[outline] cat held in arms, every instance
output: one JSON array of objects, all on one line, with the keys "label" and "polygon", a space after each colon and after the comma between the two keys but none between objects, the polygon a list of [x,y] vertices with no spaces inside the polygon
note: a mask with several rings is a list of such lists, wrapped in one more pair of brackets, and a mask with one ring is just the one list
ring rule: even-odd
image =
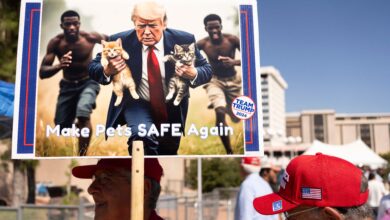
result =
[{"label": "cat held in arms", "polygon": [[[136,91],[136,87],[131,71],[126,64],[126,68],[121,71],[113,76],[112,80],[113,84],[113,91],[117,97],[114,105],[117,106],[121,104],[123,96],[124,89],[128,88],[131,95],[134,99],[139,99],[139,96]],[[112,59],[120,55],[123,59],[128,60],[129,56],[127,52],[122,48],[122,42],[120,38],[115,41],[109,41],[109,42],[102,40],[101,45],[102,43],[103,49],[101,59],[101,65],[105,68],[108,64],[110,59]]]},{"label": "cat held in arms", "polygon": [[[195,44],[193,43],[189,45],[187,44],[179,45],[175,44],[174,48],[174,52],[170,52],[173,53],[164,57],[164,62],[168,61],[180,66],[185,65],[193,66],[196,57],[195,54]],[[176,106],[178,106],[183,98],[189,94],[189,86],[187,80],[185,80],[176,75],[170,79],[169,84],[169,91],[166,97],[166,102],[172,99],[175,93],[177,93],[176,97],[173,103]]]}]

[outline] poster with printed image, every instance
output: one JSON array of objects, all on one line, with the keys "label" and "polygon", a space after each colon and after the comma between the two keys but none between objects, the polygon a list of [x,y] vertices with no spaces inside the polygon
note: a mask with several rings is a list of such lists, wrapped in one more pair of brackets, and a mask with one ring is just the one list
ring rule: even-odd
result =
[{"label": "poster with printed image", "polygon": [[58,0],[24,0],[21,7],[15,104],[12,158],[93,157],[125,157],[130,155],[133,140],[143,140],[146,156],[218,156],[263,155],[259,41],[257,8],[256,1],[247,0],[187,1],[172,0],[152,2],[148,1]]}]

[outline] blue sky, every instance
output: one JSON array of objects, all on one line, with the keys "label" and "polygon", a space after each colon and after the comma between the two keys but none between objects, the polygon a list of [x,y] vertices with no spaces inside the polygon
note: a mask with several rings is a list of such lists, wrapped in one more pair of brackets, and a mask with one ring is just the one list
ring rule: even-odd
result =
[{"label": "blue sky", "polygon": [[258,0],[258,5],[260,21],[260,40],[261,66],[273,65],[279,70],[289,86],[286,92],[286,112],[301,111],[307,109],[335,109],[337,113],[363,113],[390,112],[390,1],[386,0],[296,0],[292,1],[282,0]]}]

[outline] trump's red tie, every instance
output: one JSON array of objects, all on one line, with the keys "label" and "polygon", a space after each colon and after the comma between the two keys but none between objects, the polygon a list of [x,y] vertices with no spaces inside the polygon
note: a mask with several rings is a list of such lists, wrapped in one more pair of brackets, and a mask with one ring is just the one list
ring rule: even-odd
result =
[{"label": "trump's red tie", "polygon": [[147,65],[148,79],[150,96],[150,100],[154,122],[159,125],[168,121],[167,109],[166,109],[164,93],[163,89],[162,80],[159,64],[158,60],[154,52],[154,48],[152,45],[149,49],[147,60]]}]

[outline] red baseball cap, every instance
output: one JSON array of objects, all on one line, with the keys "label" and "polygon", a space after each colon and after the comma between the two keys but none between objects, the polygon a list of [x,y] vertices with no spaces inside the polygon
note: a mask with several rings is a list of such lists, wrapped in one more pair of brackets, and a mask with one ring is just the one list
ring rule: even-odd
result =
[{"label": "red baseball cap", "polygon": [[287,167],[282,179],[279,192],[256,198],[253,202],[254,208],[260,213],[264,215],[272,215],[290,210],[300,205],[314,206],[319,207],[348,207],[359,206],[365,203],[368,197],[368,184],[361,170],[356,167],[351,163],[342,159],[336,157],[320,154],[314,155],[304,155],[294,158]]},{"label": "red baseball cap", "polygon": [[260,160],[260,158],[258,157],[243,157],[241,160],[241,165],[244,170],[248,173],[259,172],[261,167]]},{"label": "red baseball cap", "polygon": [[[104,169],[109,169],[122,168],[131,171],[132,162],[131,158],[118,158],[116,159],[100,159],[96,165],[91,165],[79,166],[72,168],[72,175],[79,178],[87,179],[91,179],[97,170]],[[144,175],[159,182],[163,174],[163,170],[159,162],[156,158],[144,158]]]}]

